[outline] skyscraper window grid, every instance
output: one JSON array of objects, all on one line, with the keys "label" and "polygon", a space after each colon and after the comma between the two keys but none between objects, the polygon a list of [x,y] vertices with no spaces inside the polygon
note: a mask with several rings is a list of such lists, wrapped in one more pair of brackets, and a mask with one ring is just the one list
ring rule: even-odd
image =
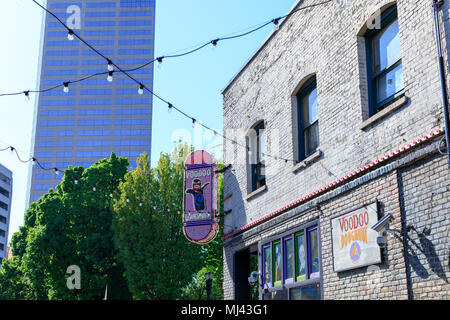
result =
[{"label": "skyscraper window grid", "polygon": [[[52,158],[46,158],[46,163],[53,167],[57,164],[57,155],[73,154],[70,165],[91,164],[113,151],[128,157],[131,164],[135,165],[138,154],[145,151],[150,155],[151,143],[152,100],[148,92],[138,96],[136,84],[122,74],[115,73],[112,82],[95,78],[69,85],[67,94],[48,94],[39,96],[38,109],[35,131],[35,142],[34,153],[52,154]],[[114,61],[121,60],[119,65],[124,68],[133,68],[140,62],[153,60],[154,56],[153,41],[155,1],[128,1],[120,0],[96,2],[92,0],[86,1],[48,0],[47,7],[65,22],[72,12],[67,13],[69,6],[74,5],[80,8],[80,29],[75,31],[91,44]],[[96,68],[101,72],[107,71],[107,61],[101,62],[101,58],[83,44],[68,40],[67,31],[55,18],[47,13],[42,48],[40,90],[52,83],[74,80]],[[60,181],[61,175],[52,174],[52,180],[38,181],[44,171],[35,166],[33,169],[30,202],[34,201],[49,190],[36,190],[35,185],[56,186]],[[153,69],[150,67],[134,73],[138,79],[148,87],[152,89]],[[50,126],[63,123],[67,120],[67,126]],[[83,155],[82,159],[76,156]]]}]

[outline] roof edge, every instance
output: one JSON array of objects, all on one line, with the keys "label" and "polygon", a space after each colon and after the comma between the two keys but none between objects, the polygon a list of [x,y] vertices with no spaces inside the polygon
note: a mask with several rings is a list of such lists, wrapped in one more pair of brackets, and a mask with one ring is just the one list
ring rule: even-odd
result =
[{"label": "roof edge", "polygon": [[[236,74],[232,78],[225,87],[225,88],[221,90],[221,94],[223,95],[229,88],[234,82],[242,73],[247,67],[258,55],[265,47],[272,38],[278,31],[277,29],[274,29],[269,35],[259,48],[256,51],[244,64]],[[298,0],[289,11],[287,14],[288,16],[282,19],[282,20],[279,24],[279,28],[281,28],[284,23],[289,19],[291,15],[290,14],[306,0]]]}]

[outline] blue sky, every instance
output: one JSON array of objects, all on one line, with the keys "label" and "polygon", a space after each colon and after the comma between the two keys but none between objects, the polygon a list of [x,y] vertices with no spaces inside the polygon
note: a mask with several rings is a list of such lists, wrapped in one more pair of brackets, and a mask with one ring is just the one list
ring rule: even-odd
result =
[{"label": "blue sky", "polygon": [[[155,68],[154,81],[154,92],[166,99],[187,113],[210,127],[222,132],[222,90],[256,51],[273,30],[274,26],[270,25],[254,33],[242,38],[220,42],[214,49],[209,46],[192,55],[174,59],[165,59],[160,68]],[[156,0],[155,29],[155,57],[174,53],[222,36],[245,30],[287,13],[298,0],[292,0]],[[0,39],[2,46],[0,53],[0,93],[15,92],[36,88],[40,39],[42,31],[42,10],[30,0],[2,0],[0,4]],[[198,147],[212,147],[217,157],[221,158],[221,141],[197,128],[194,133],[192,122],[174,111],[168,113],[166,104],[154,98],[153,111],[152,154],[152,165],[155,165],[161,152],[171,152],[174,146],[174,141],[182,136]],[[31,96],[29,102],[22,95],[9,97],[0,97],[0,149],[13,144],[25,159],[31,153],[32,131],[35,101],[35,96]],[[26,206],[26,194],[30,166],[22,163],[8,151],[0,152],[0,163],[12,170],[14,183],[9,240],[23,223],[23,217]]]}]

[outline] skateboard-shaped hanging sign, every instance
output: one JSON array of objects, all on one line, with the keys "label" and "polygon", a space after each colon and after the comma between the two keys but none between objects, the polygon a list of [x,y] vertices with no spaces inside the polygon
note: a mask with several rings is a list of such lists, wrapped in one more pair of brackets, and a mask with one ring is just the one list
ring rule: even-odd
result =
[{"label": "skateboard-shaped hanging sign", "polygon": [[184,165],[184,203],[183,226],[183,231],[187,239],[192,242],[198,244],[205,244],[213,240],[216,236],[219,230],[217,211],[217,179],[216,175],[217,165],[216,161],[213,155],[203,150],[198,150],[191,153],[186,159]]}]

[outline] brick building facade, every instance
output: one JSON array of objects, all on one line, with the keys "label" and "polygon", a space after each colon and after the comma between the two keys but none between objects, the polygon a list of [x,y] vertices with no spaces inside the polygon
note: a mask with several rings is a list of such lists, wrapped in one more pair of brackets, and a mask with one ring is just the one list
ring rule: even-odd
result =
[{"label": "brick building facade", "polygon": [[[233,166],[224,175],[225,218],[224,243],[224,290],[226,299],[248,299],[257,285],[259,299],[450,299],[449,241],[450,183],[449,158],[439,152],[444,144],[445,126],[432,1],[388,0],[368,0],[334,1],[300,0],[257,52],[224,90],[224,132],[240,143],[227,142],[224,147],[224,162]],[[340,257],[334,251],[332,223],[341,217],[373,207],[379,220],[390,215],[389,231],[375,231],[368,225],[370,246],[380,257],[379,261],[371,254],[366,263],[359,264],[367,244],[352,238],[349,247],[354,264],[344,270],[337,267]],[[450,36],[449,1],[444,1],[438,10],[445,69],[448,80],[448,48]],[[384,236],[386,245],[373,248],[375,239]],[[253,271],[259,281],[251,286],[248,279]]]}]

